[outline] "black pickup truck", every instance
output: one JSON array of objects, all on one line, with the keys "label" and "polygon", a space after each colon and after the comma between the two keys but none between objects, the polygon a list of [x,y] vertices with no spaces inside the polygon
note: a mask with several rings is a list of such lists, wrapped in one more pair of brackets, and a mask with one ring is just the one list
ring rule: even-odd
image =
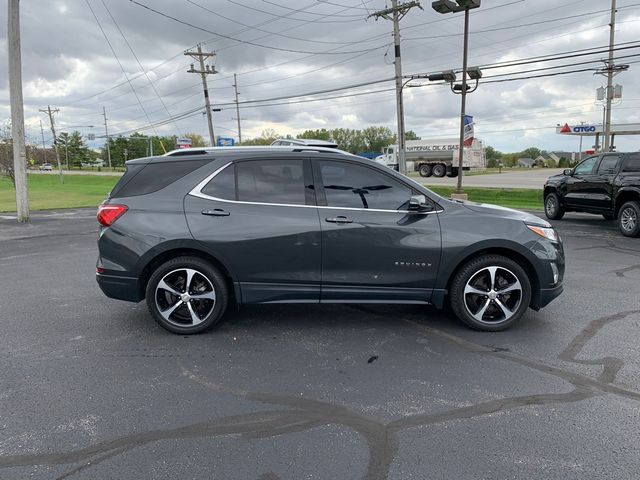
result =
[{"label": "black pickup truck", "polygon": [[620,230],[623,235],[631,237],[640,237],[640,153],[607,153],[588,157],[572,169],[565,169],[562,174],[550,177],[544,185],[544,201],[546,217],[554,220],[561,219],[565,212],[572,211],[599,214],[610,220],[616,219]]}]

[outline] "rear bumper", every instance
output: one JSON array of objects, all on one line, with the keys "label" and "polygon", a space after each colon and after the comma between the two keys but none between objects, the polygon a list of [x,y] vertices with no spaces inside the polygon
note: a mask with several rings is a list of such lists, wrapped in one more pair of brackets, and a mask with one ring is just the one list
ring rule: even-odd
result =
[{"label": "rear bumper", "polygon": [[139,282],[137,278],[109,275],[97,273],[95,277],[100,288],[107,297],[115,299],[133,302],[139,302],[145,297],[140,293]]},{"label": "rear bumper", "polygon": [[530,306],[536,310],[543,308],[556,298],[562,293],[564,288],[562,283],[561,283],[555,287],[548,289],[540,289],[537,296],[535,302]]}]

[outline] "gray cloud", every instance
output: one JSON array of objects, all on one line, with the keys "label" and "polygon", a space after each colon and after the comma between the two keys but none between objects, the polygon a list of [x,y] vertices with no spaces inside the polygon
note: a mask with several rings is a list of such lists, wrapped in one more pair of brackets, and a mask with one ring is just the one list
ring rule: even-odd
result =
[{"label": "gray cloud", "polygon": [[[387,21],[366,20],[362,2],[355,0],[336,2],[355,8],[345,9],[317,1],[273,0],[283,7],[261,1],[193,0],[229,19],[208,12],[185,0],[139,0],[144,4],[216,33],[271,47],[318,52],[331,50],[358,51],[383,45],[382,49],[346,55],[312,55],[262,48],[224,38],[163,18],[128,1],[104,1],[144,66],[172,115],[200,107],[203,102],[198,75],[185,73],[191,60],[181,53],[199,42],[206,42],[205,49],[217,51],[216,66],[220,73],[209,78],[214,104],[233,101],[233,73],[237,73],[242,100],[259,99],[309,92],[393,76],[392,51],[384,47],[391,42],[391,24]],[[28,138],[39,138],[39,109],[49,104],[60,108],[59,125],[102,125],[101,108],[106,106],[113,133],[144,126],[148,121],[84,1],[21,2],[23,71]],[[602,108],[594,103],[595,88],[605,81],[586,72],[563,76],[502,83],[484,83],[469,97],[468,112],[476,116],[478,134],[489,144],[510,152],[534,145],[549,149],[578,148],[576,139],[557,136],[553,127],[559,122],[600,122]],[[605,45],[608,41],[607,12],[558,21],[554,19],[606,9],[608,4],[599,0],[541,0],[537,1],[487,0],[471,16],[471,40],[470,62],[477,65]],[[395,130],[395,97],[392,92],[300,103],[241,109],[245,137],[259,135],[263,128],[274,128],[282,133],[295,133],[308,128],[360,127],[383,124]],[[436,14],[425,1],[423,11],[413,9],[402,22],[404,73],[416,73],[460,67],[462,16]],[[407,127],[424,136],[456,136],[460,100],[445,87],[407,88],[405,98]],[[631,71],[616,78],[624,87],[624,100],[614,111],[614,122],[639,122],[640,83],[634,73],[638,56],[620,60],[631,63]],[[89,0],[130,78],[140,75],[140,68],[100,0]],[[143,75],[131,81],[152,122],[169,117]],[[640,8],[621,0],[617,42],[636,41]],[[198,112],[193,116],[156,129],[158,133],[191,132],[206,134],[206,123]],[[236,108],[226,105],[215,116],[217,134],[234,136]],[[9,118],[7,75],[0,75],[0,119]],[[617,140],[620,149],[640,149],[640,139],[629,137]],[[390,83],[325,95],[331,96],[392,87]],[[0,43],[0,66],[6,71],[6,42]],[[371,11],[384,6],[384,0],[364,2]],[[547,67],[548,62],[518,67],[519,71]],[[536,25],[496,31],[486,31],[527,23]],[[6,26],[6,9],[0,9],[0,23]],[[485,70],[486,76],[513,71]],[[255,28],[280,33],[272,36]],[[257,26],[250,30],[236,22]],[[635,49],[618,55],[633,55]]]}]

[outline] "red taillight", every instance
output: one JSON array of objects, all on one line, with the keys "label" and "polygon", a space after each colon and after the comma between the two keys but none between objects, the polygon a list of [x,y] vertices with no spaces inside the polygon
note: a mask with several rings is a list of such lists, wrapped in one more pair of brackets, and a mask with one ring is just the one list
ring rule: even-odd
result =
[{"label": "red taillight", "polygon": [[115,221],[125,213],[129,208],[125,205],[111,204],[105,205],[100,205],[97,213],[97,220],[102,226],[107,227],[111,226]]}]

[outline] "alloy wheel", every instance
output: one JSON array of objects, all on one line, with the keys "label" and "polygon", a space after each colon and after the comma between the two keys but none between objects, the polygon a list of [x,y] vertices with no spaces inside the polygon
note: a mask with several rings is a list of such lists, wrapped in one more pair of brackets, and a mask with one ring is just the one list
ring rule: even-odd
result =
[{"label": "alloy wheel", "polygon": [[467,311],[477,322],[493,325],[508,321],[518,310],[521,304],[523,293],[522,286],[516,275],[506,268],[497,266],[489,266],[481,269],[470,277],[464,288],[464,304]]},{"label": "alloy wheel", "polygon": [[545,205],[547,216],[552,217],[553,217],[555,213],[557,208],[557,204],[556,200],[554,196],[551,195],[547,197],[546,201],[546,205]]},{"label": "alloy wheel", "polygon": [[192,327],[201,323],[213,312],[216,302],[216,293],[212,283],[202,272],[189,268],[182,268],[171,271],[162,277],[155,289],[155,300],[158,311],[166,321],[179,327]]},{"label": "alloy wheel", "polygon": [[620,222],[623,229],[627,231],[632,231],[636,227],[638,220],[636,211],[630,207],[626,207],[621,213]]}]

